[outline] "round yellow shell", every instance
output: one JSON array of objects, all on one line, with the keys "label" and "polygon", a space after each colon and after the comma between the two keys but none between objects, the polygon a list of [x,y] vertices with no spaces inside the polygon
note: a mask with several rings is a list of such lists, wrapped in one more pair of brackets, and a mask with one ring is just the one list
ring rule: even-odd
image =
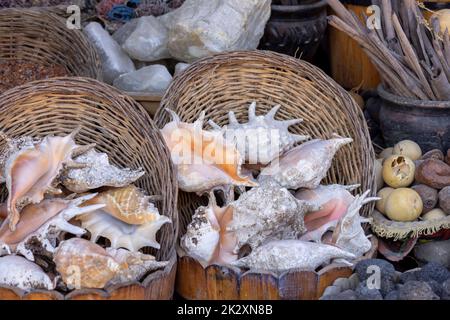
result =
[{"label": "round yellow shell", "polygon": [[384,160],[383,166],[383,178],[386,183],[391,187],[395,188],[406,187],[412,184],[414,180],[415,169],[415,165],[413,161],[409,158],[405,156],[401,155],[393,155]]},{"label": "round yellow shell", "polygon": [[383,159],[383,160],[388,157],[392,155],[393,153],[393,147],[391,147],[387,148],[383,149],[383,150],[378,156],[378,158]]},{"label": "round yellow shell", "polygon": [[401,188],[393,190],[386,200],[385,207],[385,213],[391,220],[404,222],[413,221],[417,219],[421,215],[423,208],[423,203],[419,194],[415,190],[408,188]]},{"label": "round yellow shell", "polygon": [[422,219],[425,220],[439,220],[446,217],[447,216],[443,210],[438,208],[436,208],[422,215]]},{"label": "round yellow shell", "polygon": [[409,140],[404,140],[399,142],[394,146],[393,150],[393,154],[396,155],[403,155],[409,158],[414,161],[415,160],[419,160],[422,155],[422,151],[420,147],[416,142]]},{"label": "round yellow shell", "polygon": [[395,189],[394,189],[390,187],[385,187],[378,191],[377,196],[377,197],[382,198],[376,202],[376,209],[380,212],[384,214],[385,214],[385,207],[386,201],[389,196]]}]

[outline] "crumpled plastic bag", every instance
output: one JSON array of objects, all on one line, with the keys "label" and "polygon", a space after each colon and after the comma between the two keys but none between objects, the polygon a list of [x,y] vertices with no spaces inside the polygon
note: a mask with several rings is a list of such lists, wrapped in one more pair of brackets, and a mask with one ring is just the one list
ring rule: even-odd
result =
[{"label": "crumpled plastic bag", "polygon": [[89,39],[96,48],[100,57],[102,65],[103,81],[111,85],[116,78],[123,74],[135,71],[135,68],[133,62],[106,30],[97,22],[91,22],[84,28],[84,32]]},{"label": "crumpled plastic bag", "polygon": [[126,24],[116,31],[113,37],[121,44],[123,49],[128,53],[131,58],[141,61],[151,62],[163,59],[170,58],[170,54],[167,47],[168,39],[168,30],[163,23],[153,16],[145,16],[140,18],[134,19]]},{"label": "crumpled plastic bag", "polygon": [[186,0],[181,7],[172,12],[160,17],[160,19],[169,29],[169,35],[168,46],[170,54],[181,61],[192,62],[200,58],[221,52],[235,50],[252,50],[256,49],[264,33],[265,26],[271,14],[271,0]]},{"label": "crumpled plastic bag", "polygon": [[169,72],[165,66],[156,64],[142,68],[137,71],[122,75],[114,81],[114,86],[119,89],[129,92],[138,92],[155,93],[160,94],[164,93],[170,84],[172,80],[172,76]]}]

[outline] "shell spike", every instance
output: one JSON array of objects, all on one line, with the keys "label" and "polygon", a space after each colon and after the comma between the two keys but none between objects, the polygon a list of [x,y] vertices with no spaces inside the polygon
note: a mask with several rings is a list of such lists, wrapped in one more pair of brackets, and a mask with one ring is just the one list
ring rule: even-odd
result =
[{"label": "shell spike", "polygon": [[208,124],[215,130],[223,131],[222,130],[222,128],[212,120],[208,120]]},{"label": "shell spike", "polygon": [[267,113],[265,117],[267,119],[265,120],[271,121],[269,120],[274,120],[275,116],[279,109],[280,109],[281,105],[277,105],[275,106]]},{"label": "shell spike", "polygon": [[303,119],[294,119],[290,120],[288,120],[281,122],[287,127],[289,127],[296,124],[303,122]]},{"label": "shell spike", "polygon": [[238,125],[239,123],[233,111],[231,111],[228,113],[229,123],[232,125]]},{"label": "shell spike", "polygon": [[[92,199],[98,195],[98,193],[92,193],[74,199],[72,203],[74,206],[78,206],[83,203],[87,201]],[[76,194],[75,193],[68,196],[71,197],[76,196]],[[69,199],[71,198],[67,198],[65,199]]]},{"label": "shell spike", "polygon": [[292,135],[292,137],[296,144],[298,142],[304,141],[311,138],[309,135],[300,135],[294,134],[296,135]]},{"label": "shell spike", "polygon": [[343,188],[348,191],[353,191],[360,187],[362,185],[358,184],[355,184],[351,185],[344,185]]},{"label": "shell spike", "polygon": [[256,117],[256,102],[252,102],[249,107],[248,114],[249,121],[251,121],[255,119]]},{"label": "shell spike", "polygon": [[202,111],[199,117],[194,123],[195,124],[193,124],[196,129],[202,129],[206,114],[205,111]]},{"label": "shell spike", "polygon": [[179,116],[172,110],[168,108],[165,108],[166,112],[168,112],[172,118],[172,122],[173,121],[177,123],[180,123],[181,121]]},{"label": "shell spike", "polygon": [[84,229],[71,224],[65,221],[59,221],[58,223],[58,227],[62,230],[66,232],[70,233],[77,236],[80,236],[86,233],[86,230]]},{"label": "shell spike", "polygon": [[74,139],[77,134],[81,131],[82,126],[80,125],[78,125],[70,134],[70,136],[69,134],[70,138]]},{"label": "shell spike", "polygon": [[81,146],[77,146],[77,147],[73,149],[72,153],[72,157],[74,157],[74,158],[80,155],[85,153],[90,150],[95,148],[96,147],[96,143],[92,143],[90,144]]},{"label": "shell spike", "polygon": [[75,207],[71,208],[64,212],[64,218],[67,220],[69,220],[77,216],[94,211],[105,207],[105,205],[103,204],[98,204],[96,205],[92,205],[80,208],[79,207]]}]

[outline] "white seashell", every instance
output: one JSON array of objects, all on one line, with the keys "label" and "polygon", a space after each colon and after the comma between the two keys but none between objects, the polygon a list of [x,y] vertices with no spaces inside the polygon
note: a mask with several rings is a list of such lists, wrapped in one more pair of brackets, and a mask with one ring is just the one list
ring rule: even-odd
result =
[{"label": "white seashell", "polygon": [[233,111],[229,111],[229,124],[223,128],[219,126],[210,119],[209,123],[214,129],[222,131],[226,139],[231,142],[236,142],[237,149],[244,157],[246,163],[257,164],[268,164],[274,159],[294,146],[298,142],[306,140],[309,136],[298,135],[290,133],[288,129],[291,125],[297,124],[303,121],[302,119],[297,119],[285,121],[279,121],[275,120],[275,116],[281,105],[274,106],[265,116],[256,116],[256,101],[249,106],[248,116],[249,122],[241,124],[238,122]]},{"label": "white seashell", "polygon": [[103,204],[81,207],[79,207],[82,203],[93,198],[97,194],[91,194],[71,200],[55,199],[47,199],[36,205],[32,204],[27,206],[22,210],[21,217],[13,233],[8,227],[8,220],[5,221],[0,228],[0,244],[3,248],[1,254],[11,254],[11,252],[20,253],[29,260],[34,261],[34,253],[37,252],[44,254],[51,255],[55,250],[57,239],[62,232],[67,232],[79,236],[85,233],[85,230],[69,223],[74,217],[94,211],[103,207]]},{"label": "white seashell", "polygon": [[161,215],[156,216],[154,220],[141,225],[134,225],[128,224],[100,210],[94,212],[83,215],[77,218],[77,219],[81,221],[81,226],[91,233],[91,241],[96,242],[100,236],[109,239],[113,248],[125,248],[131,251],[137,251],[143,247],[147,247],[147,246],[159,249],[160,245],[156,240],[156,234],[163,224],[171,222],[167,216]]},{"label": "white seashell", "polygon": [[350,138],[333,138],[335,139],[325,140],[318,139],[309,141],[292,149],[283,155],[279,160],[272,163],[261,171],[260,180],[269,176],[274,179],[284,187],[290,189],[306,188],[311,189],[318,187],[321,181],[326,175],[332,163],[333,157],[340,147],[354,141]]},{"label": "white seashell", "polygon": [[287,190],[272,180],[268,179],[261,183],[261,185],[250,190],[242,194],[239,199],[231,204],[234,209],[232,222],[227,226],[227,231],[231,231],[235,233],[237,238],[237,245],[235,249],[236,253],[243,245],[248,244],[253,249],[257,247],[266,241],[277,239],[296,239],[306,231],[304,224],[304,216],[307,212],[321,209],[319,207],[306,201],[298,200]]},{"label": "white seashell", "polygon": [[107,154],[98,152],[92,149],[75,158],[73,162],[85,167],[79,168],[67,169],[65,173],[60,178],[63,185],[72,192],[81,193],[104,186],[115,187],[124,187],[134,182],[146,173],[142,169],[132,170],[128,168],[124,169],[120,169],[109,163],[109,159]]},{"label": "white seashell", "polygon": [[350,205],[345,215],[340,218],[333,233],[332,239],[332,243],[342,249],[355,255],[357,258],[362,256],[371,249],[371,242],[366,235],[361,225],[362,223],[371,222],[371,218],[364,218],[360,216],[359,212],[362,206],[370,202],[381,199],[376,197],[367,197],[371,190],[367,190],[364,194],[356,196],[354,200]]},{"label": "white seashell", "polygon": [[253,186],[257,185],[252,179],[241,175],[242,158],[234,143],[231,143],[225,140],[220,132],[207,131],[202,129],[205,113],[203,113],[198,120],[193,123],[183,123],[173,111],[167,110],[171,113],[173,120],[165,125],[161,132],[170,151],[172,161],[175,165],[177,169],[177,176],[180,189],[187,192],[194,192],[202,194],[216,188],[233,185],[244,186]]},{"label": "white seashell", "polygon": [[272,241],[255,249],[247,256],[238,260],[232,264],[236,266],[241,267],[259,270],[265,270],[282,271],[290,269],[297,268],[304,270],[313,271],[320,266],[328,263],[332,260],[337,259],[351,260],[355,258],[353,254],[331,245],[322,244],[297,240],[280,240],[278,241]]},{"label": "white seashell", "polygon": [[19,288],[26,291],[30,291],[35,289],[54,290],[55,285],[44,271],[36,264],[22,257],[13,255],[2,257],[0,257],[0,284]]}]

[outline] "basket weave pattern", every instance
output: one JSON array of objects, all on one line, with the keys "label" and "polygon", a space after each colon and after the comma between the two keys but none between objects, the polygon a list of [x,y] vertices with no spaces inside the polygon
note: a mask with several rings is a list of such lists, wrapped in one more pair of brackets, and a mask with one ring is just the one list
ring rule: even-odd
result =
[{"label": "basket weave pattern", "polygon": [[[253,101],[257,101],[256,114],[265,114],[276,104],[282,105],[275,119],[283,120],[303,118],[304,122],[290,127],[290,131],[297,134],[308,134],[313,138],[331,138],[333,133],[346,137],[354,138],[354,142],[340,149],[336,155],[324,183],[354,184],[359,182],[361,186],[356,192],[371,189],[375,195],[375,181],[373,169],[374,153],[367,127],[362,111],[348,93],[318,68],[306,62],[284,55],[266,51],[239,51],[217,55],[199,60],[178,76],[174,80],[163,98],[155,119],[157,126],[161,128],[170,120],[169,114],[163,109],[168,108],[174,110],[180,117],[182,121],[192,122],[198,119],[203,109],[206,113],[206,119],[211,119],[220,125],[225,125],[228,121],[227,113],[232,110],[241,123],[248,121],[248,106]],[[193,194],[180,192],[179,205],[182,220],[180,234],[184,234],[184,229],[195,209],[201,203],[200,198]],[[373,208],[373,203],[364,207],[362,213],[367,217]]]},{"label": "basket weave pattern", "polygon": [[[164,225],[158,233],[158,239],[161,244],[161,249],[157,251],[149,251],[161,260],[168,260],[173,252],[178,231],[177,200],[177,184],[170,158],[169,152],[159,131],[144,109],[132,99],[110,86],[89,78],[72,78],[66,77],[32,82],[9,90],[0,96],[0,129],[9,137],[18,137],[26,135],[36,137],[43,137],[47,135],[67,135],[81,124],[81,130],[75,138],[78,144],[95,143],[98,151],[107,153],[112,163],[121,167],[143,168],[147,173],[135,183],[151,195],[161,195],[163,200],[155,202],[159,211],[172,219],[172,223]],[[6,188],[1,189],[1,198],[5,198],[7,194]],[[0,143],[0,147],[5,143],[3,139]]]}]

